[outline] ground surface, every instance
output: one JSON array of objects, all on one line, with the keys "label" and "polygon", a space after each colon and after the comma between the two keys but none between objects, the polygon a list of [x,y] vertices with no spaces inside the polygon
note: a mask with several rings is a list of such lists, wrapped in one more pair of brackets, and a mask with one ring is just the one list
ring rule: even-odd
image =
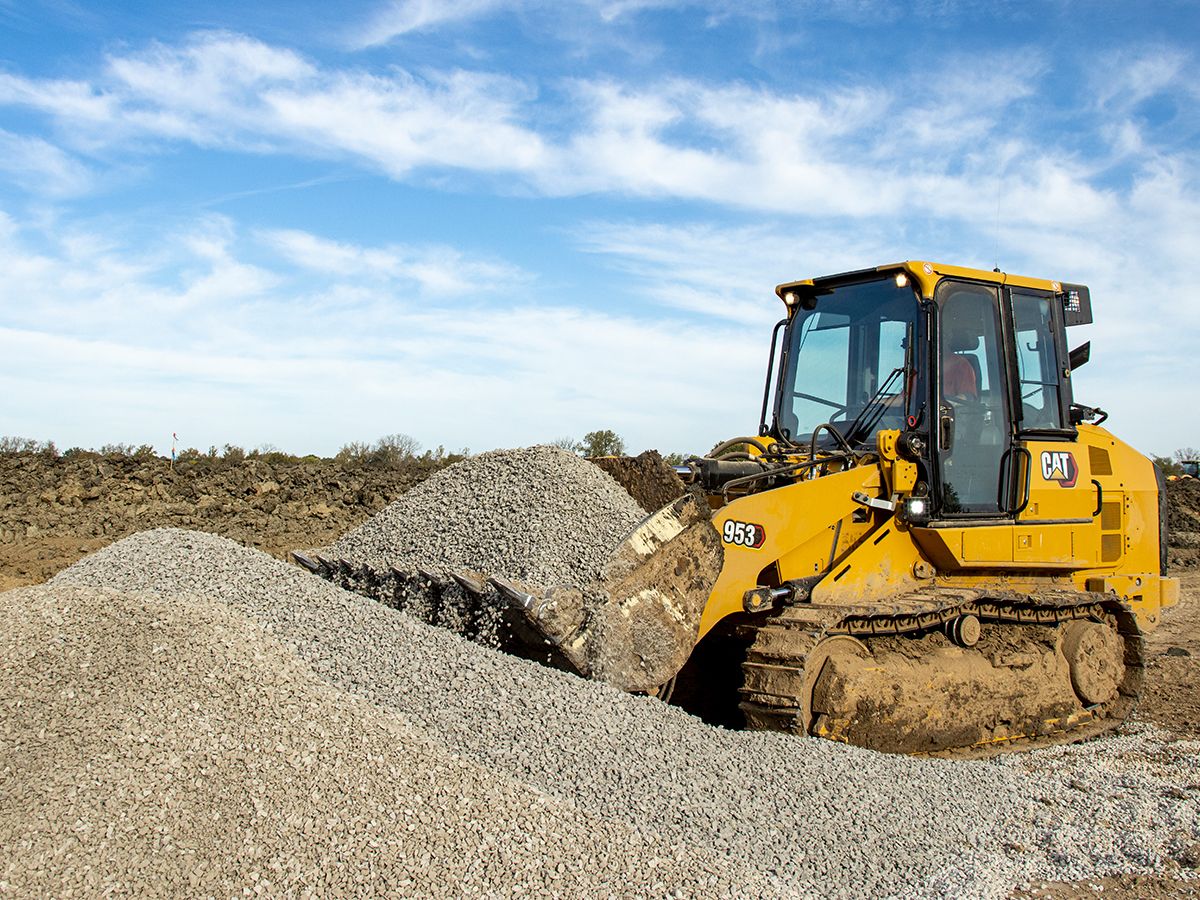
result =
[{"label": "ground surface", "polygon": [[[1162,625],[1147,637],[1147,670],[1136,718],[1156,724],[1179,740],[1200,740],[1200,574],[1193,568],[1182,572],[1183,587],[1180,604],[1165,613]],[[1100,897],[1116,900],[1149,900],[1172,897],[1200,897],[1200,877],[1200,845],[1181,853],[1177,861],[1177,872],[1161,876],[1127,875],[1070,884],[1050,884],[1034,886],[1015,895],[1013,899],[1075,900],[1079,898]],[[1186,789],[1200,792],[1200,785],[1188,785]]]},{"label": "ground surface", "polygon": [[[327,545],[436,470],[436,465],[395,468],[339,465],[329,460],[271,464],[257,460],[223,466],[220,462],[172,468],[165,460],[84,456],[54,460],[26,455],[0,457],[0,591],[43,581],[85,555],[129,534],[165,524],[221,534],[281,557],[292,549]],[[1178,740],[1200,740],[1200,570],[1197,565],[1200,530],[1200,483],[1171,485],[1171,527],[1176,536],[1169,555],[1173,573],[1183,579],[1181,600],[1147,641],[1147,678],[1137,718],[1157,725]],[[1070,900],[1083,897],[1132,898],[1200,897],[1200,850],[1199,846],[1180,852],[1174,870],[1159,876],[1129,875],[1072,884],[1034,885],[1014,896]],[[1200,785],[1183,785],[1181,790],[1200,791]]]}]

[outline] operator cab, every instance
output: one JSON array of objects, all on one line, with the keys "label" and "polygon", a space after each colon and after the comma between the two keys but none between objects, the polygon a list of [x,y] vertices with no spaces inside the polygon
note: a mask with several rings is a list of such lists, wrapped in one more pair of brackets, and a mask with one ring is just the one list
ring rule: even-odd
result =
[{"label": "operator cab", "polygon": [[1086,287],[923,263],[904,264],[781,285],[776,290],[787,306],[781,353],[771,424],[764,422],[763,433],[811,452],[872,452],[880,430],[899,430],[919,439],[905,445],[921,448],[922,489],[933,499],[933,513],[938,518],[1014,517],[1022,508],[1022,485],[1032,464],[1025,446],[1028,441],[1074,441],[1077,433],[1072,419],[1071,368],[1086,361],[1087,345],[1067,354],[1065,326],[1091,322],[1090,301]]},{"label": "operator cab", "polygon": [[904,429],[910,416],[918,423],[924,412],[915,381],[922,368],[918,353],[920,310],[917,296],[906,279],[889,276],[789,292],[784,296],[790,312],[785,331],[773,430],[782,439],[801,446],[813,444],[819,449],[847,445],[858,449],[874,446],[878,431],[885,429]]}]

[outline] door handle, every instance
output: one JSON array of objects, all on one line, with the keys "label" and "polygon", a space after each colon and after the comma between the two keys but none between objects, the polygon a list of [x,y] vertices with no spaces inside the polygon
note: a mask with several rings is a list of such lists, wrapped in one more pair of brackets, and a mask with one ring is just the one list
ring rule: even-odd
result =
[{"label": "door handle", "polygon": [[942,450],[949,451],[952,449],[954,437],[954,418],[952,410],[946,407],[942,407],[942,412],[940,420],[940,445]]},{"label": "door handle", "polygon": [[1099,481],[1092,479],[1092,484],[1096,487],[1097,493],[1097,505],[1095,510],[1092,515],[1093,519],[1101,514],[1103,505],[1103,488]]}]

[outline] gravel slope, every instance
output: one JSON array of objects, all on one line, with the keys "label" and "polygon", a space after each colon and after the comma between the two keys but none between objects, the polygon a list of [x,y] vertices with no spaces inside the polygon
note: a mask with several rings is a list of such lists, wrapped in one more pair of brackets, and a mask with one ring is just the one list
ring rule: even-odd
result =
[{"label": "gravel slope", "polygon": [[750,897],[780,890],[792,896],[1005,896],[1015,884],[1036,880],[1072,880],[1112,871],[1157,867],[1175,844],[1192,843],[1200,833],[1200,807],[1195,792],[1180,787],[1200,783],[1195,744],[1162,744],[1151,730],[1076,746],[973,763],[883,756],[847,746],[774,734],[722,732],[652,700],[627,695],[488,650],[344,591],[262,554],[210,535],[163,529],[135,535],[86,558],[52,582],[150,592],[162,598],[191,593],[223,602],[268,628],[326,681],[399,715],[449,752],[604,820],[622,823],[647,843],[662,839],[703,871],[709,864],[708,850],[757,874],[737,891]]},{"label": "gravel slope", "polygon": [[324,683],[263,629],[221,601],[56,585],[0,594],[0,843],[5,849],[0,892],[39,895],[126,893],[232,896],[245,893],[402,896],[661,895],[667,884],[693,894],[730,893],[737,884],[711,854],[679,863],[620,823],[602,819],[452,754],[393,714]]},{"label": "gravel slope", "polygon": [[441,574],[453,569],[508,576],[539,586],[590,583],[609,554],[646,514],[618,483],[590,462],[564,450],[541,446],[526,449],[494,451],[469,458],[438,472],[329,547],[317,552],[382,569],[392,566],[405,570],[423,568]]}]

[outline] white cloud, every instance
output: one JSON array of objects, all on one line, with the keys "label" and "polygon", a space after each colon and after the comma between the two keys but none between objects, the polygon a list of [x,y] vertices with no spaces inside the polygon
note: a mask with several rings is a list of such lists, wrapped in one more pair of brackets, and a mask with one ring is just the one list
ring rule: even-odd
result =
[{"label": "white cloud", "polygon": [[85,193],[93,187],[94,176],[87,166],[58,147],[39,138],[15,134],[0,129],[0,171],[27,190],[37,194],[54,198],[68,197]]},{"label": "white cloud", "polygon": [[354,43],[361,47],[377,46],[400,36],[429,29],[449,23],[460,22],[480,17],[517,4],[510,0],[396,0],[385,5],[357,32]]},{"label": "white cloud", "polygon": [[286,151],[357,159],[396,178],[420,166],[457,167],[477,171],[526,171],[541,165],[545,151],[541,137],[515,121],[520,104],[530,96],[523,85],[507,77],[457,71],[433,74],[424,79],[399,70],[381,76],[357,70],[324,71],[295,53],[236,35],[206,32],[177,47],[155,45],[141,53],[111,57],[97,85],[0,75],[0,103],[31,107],[52,115],[63,133],[78,146],[93,149],[146,137],[262,152]]},{"label": "white cloud", "polygon": [[[715,15],[728,15],[737,13],[712,0],[389,0],[371,15],[364,24],[353,29],[350,44],[359,48],[378,46],[408,35],[466,23],[504,13],[529,13],[543,17],[566,11],[579,11],[606,24],[649,10],[673,8],[700,7],[713,10]],[[745,9],[740,14],[749,14],[753,9]]]},{"label": "white cloud", "polygon": [[447,253],[470,272],[477,261],[463,251],[434,247],[432,264],[409,248],[366,248],[293,232],[266,235],[283,251],[314,250],[314,264],[303,269],[264,267],[244,259],[254,246],[228,219],[205,219],[141,250],[87,237],[78,227],[39,235],[24,224],[0,216],[0,263],[8,275],[0,286],[0,387],[7,390],[6,429],[54,438],[64,446],[116,439],[159,444],[173,429],[194,446],[272,443],[294,449],[333,452],[344,441],[404,430],[431,444],[487,448],[612,426],[637,446],[702,450],[730,431],[755,427],[762,334],[740,328],[700,326],[502,295],[502,302],[480,289],[439,294],[441,284],[421,267],[442,268]]},{"label": "white cloud", "polygon": [[476,294],[511,288],[530,279],[517,268],[501,261],[472,258],[453,247],[435,245],[370,248],[328,240],[300,230],[274,230],[261,233],[261,238],[294,266],[328,275],[366,279],[374,277],[412,283],[423,292],[435,294]]},{"label": "white cloud", "polygon": [[[978,228],[994,221],[997,190],[1008,199],[1006,219],[1035,227],[1065,220],[1095,222],[1116,214],[1120,200],[1100,180],[1107,165],[1104,146],[1090,146],[1105,130],[1055,139],[1014,126],[1009,110],[1030,96],[1040,70],[1028,67],[1018,74],[978,58],[965,73],[953,58],[937,73],[920,72],[885,86],[815,87],[807,93],[783,93],[743,84],[713,85],[676,78],[636,87],[611,80],[577,80],[548,95],[506,76],[457,70],[422,74],[323,68],[294,52],[235,35],[210,32],[178,46],[155,45],[142,52],[112,57],[95,85],[0,76],[0,102],[29,106],[53,115],[65,140],[87,149],[151,139],[350,160],[401,180],[419,170],[492,176],[501,189],[561,196],[603,192],[651,198],[674,198],[798,216],[890,219],[906,214],[953,218]],[[1110,135],[1111,145],[1136,146],[1141,135],[1130,129]],[[1168,74],[1133,74],[1127,80],[1162,87]]]}]

